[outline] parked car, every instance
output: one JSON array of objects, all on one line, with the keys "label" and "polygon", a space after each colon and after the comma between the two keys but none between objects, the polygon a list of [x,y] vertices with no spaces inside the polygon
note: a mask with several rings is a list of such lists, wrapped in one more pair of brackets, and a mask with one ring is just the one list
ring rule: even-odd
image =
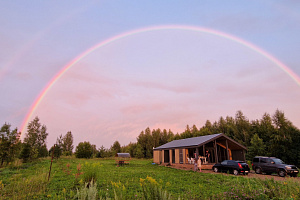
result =
[{"label": "parked car", "polygon": [[294,165],[290,165],[286,164],[281,160],[277,158],[273,157],[267,157],[257,156],[253,158],[252,167],[253,170],[258,174],[265,173],[269,175],[273,173],[277,173],[279,176],[284,177],[287,175],[289,175],[292,177],[297,177],[297,175],[299,172],[298,168]]},{"label": "parked car", "polygon": [[250,169],[248,165],[248,164],[243,161],[225,160],[220,163],[215,164],[212,168],[214,172],[225,172],[234,173],[232,174],[237,175],[241,173],[245,175],[248,175],[249,171],[250,173]]}]

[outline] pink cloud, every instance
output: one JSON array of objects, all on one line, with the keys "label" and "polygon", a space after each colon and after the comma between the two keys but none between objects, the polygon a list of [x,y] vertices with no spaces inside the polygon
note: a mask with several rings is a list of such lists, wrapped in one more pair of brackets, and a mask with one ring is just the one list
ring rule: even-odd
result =
[{"label": "pink cloud", "polygon": [[176,93],[192,93],[196,91],[197,90],[197,86],[185,85],[182,82],[180,85],[176,85],[179,83],[174,83],[171,85],[169,85],[165,83],[156,82],[146,81],[133,81],[132,83],[134,86],[154,89],[169,91]]}]

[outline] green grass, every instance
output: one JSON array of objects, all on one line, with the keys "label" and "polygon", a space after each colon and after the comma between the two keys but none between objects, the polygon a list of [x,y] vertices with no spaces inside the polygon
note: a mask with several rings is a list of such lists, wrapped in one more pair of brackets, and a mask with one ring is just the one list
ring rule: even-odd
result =
[{"label": "green grass", "polygon": [[[73,199],[79,194],[83,194],[83,192],[97,192],[97,199],[149,199],[153,198],[162,199],[166,199],[170,198],[175,199],[218,199],[300,199],[300,183],[291,178],[283,179],[284,181],[264,180],[253,178],[246,178],[242,176],[238,176],[219,174],[199,173],[155,165],[152,164],[152,160],[144,160],[134,159],[127,165],[117,167],[113,159],[78,159],[65,157],[53,162],[51,175],[48,183],[48,175],[50,164],[50,159],[44,159],[31,163],[10,167],[0,169],[0,199]],[[93,185],[89,184],[92,179],[96,183]]]}]

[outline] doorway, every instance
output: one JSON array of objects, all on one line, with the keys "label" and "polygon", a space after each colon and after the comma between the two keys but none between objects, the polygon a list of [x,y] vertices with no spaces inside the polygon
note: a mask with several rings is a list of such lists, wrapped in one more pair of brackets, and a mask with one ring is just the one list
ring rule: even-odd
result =
[{"label": "doorway", "polygon": [[169,155],[169,150],[164,150],[164,163],[169,163],[170,162]]}]

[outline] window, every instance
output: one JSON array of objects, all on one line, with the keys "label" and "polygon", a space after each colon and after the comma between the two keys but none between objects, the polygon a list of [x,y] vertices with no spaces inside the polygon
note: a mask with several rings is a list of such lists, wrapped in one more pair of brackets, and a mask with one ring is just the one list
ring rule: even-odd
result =
[{"label": "window", "polygon": [[225,165],[229,162],[226,160],[221,162],[222,165]]},{"label": "window", "polygon": [[260,159],[261,163],[267,163],[267,158],[262,158]]},{"label": "window", "polygon": [[271,160],[273,161],[277,164],[283,164],[285,163],[281,160],[277,158]]},{"label": "window", "polygon": [[179,149],[179,160],[180,164],[183,164],[183,150],[181,149]]}]

